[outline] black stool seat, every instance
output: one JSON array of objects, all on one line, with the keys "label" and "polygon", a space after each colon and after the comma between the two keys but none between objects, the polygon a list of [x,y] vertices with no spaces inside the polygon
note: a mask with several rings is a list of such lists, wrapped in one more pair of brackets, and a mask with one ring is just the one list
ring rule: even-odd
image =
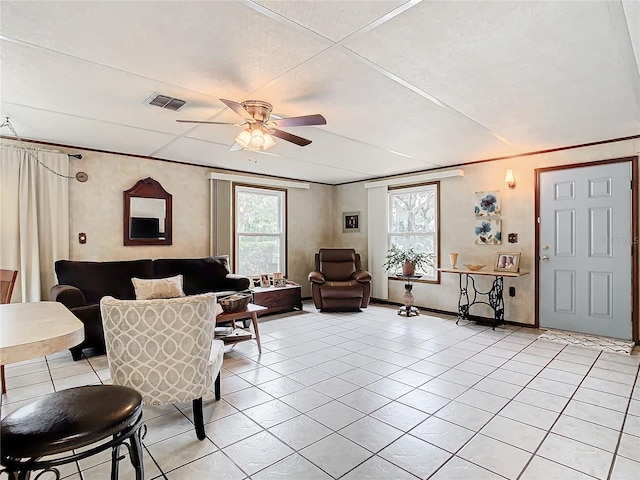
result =
[{"label": "black stool seat", "polygon": [[[31,469],[48,467],[35,459],[80,448],[114,435],[114,440],[96,449],[93,453],[109,448],[115,448],[134,433],[139,444],[139,436],[138,431],[141,425],[142,397],[137,391],[127,387],[111,385],[98,385],[73,388],[46,395],[11,413],[2,420],[0,441],[2,465]],[[83,453],[69,456],[67,461],[74,461],[85,456]],[[58,460],[50,463],[57,465],[63,463]],[[32,459],[26,462],[20,459]]]}]

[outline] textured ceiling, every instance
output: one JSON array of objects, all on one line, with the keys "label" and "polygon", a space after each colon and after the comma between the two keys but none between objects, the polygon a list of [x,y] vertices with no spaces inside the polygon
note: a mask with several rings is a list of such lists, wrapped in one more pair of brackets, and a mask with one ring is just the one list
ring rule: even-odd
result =
[{"label": "textured ceiling", "polygon": [[[469,1],[125,1],[5,1],[0,2],[1,98],[0,115],[9,116],[19,135],[26,139],[181,161],[201,165],[335,184],[640,134],[640,3],[636,1]],[[328,119],[326,126],[282,128],[314,143],[303,148],[281,140],[266,153],[228,151],[241,127],[176,123],[176,119],[235,122],[241,119],[218,99],[259,99],[274,104],[274,114],[282,117],[321,113]],[[155,91],[189,101],[180,112],[167,111],[144,103]]]}]

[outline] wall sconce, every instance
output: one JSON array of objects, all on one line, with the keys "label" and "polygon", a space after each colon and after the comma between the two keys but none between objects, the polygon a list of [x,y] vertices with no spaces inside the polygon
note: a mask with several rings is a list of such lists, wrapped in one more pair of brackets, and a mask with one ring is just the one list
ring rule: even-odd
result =
[{"label": "wall sconce", "polygon": [[509,189],[514,189],[516,186],[516,181],[513,174],[513,170],[509,168],[506,172],[505,181],[507,184]]}]

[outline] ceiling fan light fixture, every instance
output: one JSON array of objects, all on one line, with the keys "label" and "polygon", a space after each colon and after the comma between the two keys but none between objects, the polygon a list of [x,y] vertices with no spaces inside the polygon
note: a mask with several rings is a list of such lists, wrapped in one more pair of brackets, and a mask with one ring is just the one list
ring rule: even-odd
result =
[{"label": "ceiling fan light fixture", "polygon": [[275,146],[275,142],[272,136],[272,135],[265,131],[264,136],[264,143],[262,151],[263,150],[267,150]]},{"label": "ceiling fan light fixture", "polygon": [[235,142],[240,145],[244,148],[249,148],[249,147],[251,140],[251,132],[249,129],[245,129],[235,138]]},{"label": "ceiling fan light fixture", "polygon": [[261,150],[264,145],[265,141],[264,135],[261,129],[259,128],[255,128],[251,133],[251,146],[256,149]]}]

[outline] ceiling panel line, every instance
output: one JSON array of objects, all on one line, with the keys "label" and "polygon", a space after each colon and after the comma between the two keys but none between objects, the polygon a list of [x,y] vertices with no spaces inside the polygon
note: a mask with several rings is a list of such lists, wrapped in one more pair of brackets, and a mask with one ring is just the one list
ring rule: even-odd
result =
[{"label": "ceiling panel line", "polygon": [[433,103],[450,112],[463,117],[477,126],[484,130],[495,138],[509,146],[514,146],[514,144],[504,137],[494,132],[489,128],[478,121],[451,106],[405,80],[352,50],[344,46],[341,46],[350,56],[372,69],[386,77],[396,82]]},{"label": "ceiling panel line", "polygon": [[[60,55],[79,61],[89,63],[100,67],[134,76],[145,80],[149,80],[155,82],[188,92],[191,92],[211,98],[216,98],[209,94],[191,89],[183,86],[166,82],[166,81],[150,77],[133,72],[108,65],[53,49],[32,43],[10,37],[0,34],[0,41],[4,41],[16,45],[33,48]],[[144,102],[145,98],[140,101]]]},{"label": "ceiling panel line", "polygon": [[369,32],[387,22],[423,1],[424,0],[410,0],[386,14],[368,24],[342,39],[336,43],[341,44],[349,40],[349,41],[362,35]]}]

